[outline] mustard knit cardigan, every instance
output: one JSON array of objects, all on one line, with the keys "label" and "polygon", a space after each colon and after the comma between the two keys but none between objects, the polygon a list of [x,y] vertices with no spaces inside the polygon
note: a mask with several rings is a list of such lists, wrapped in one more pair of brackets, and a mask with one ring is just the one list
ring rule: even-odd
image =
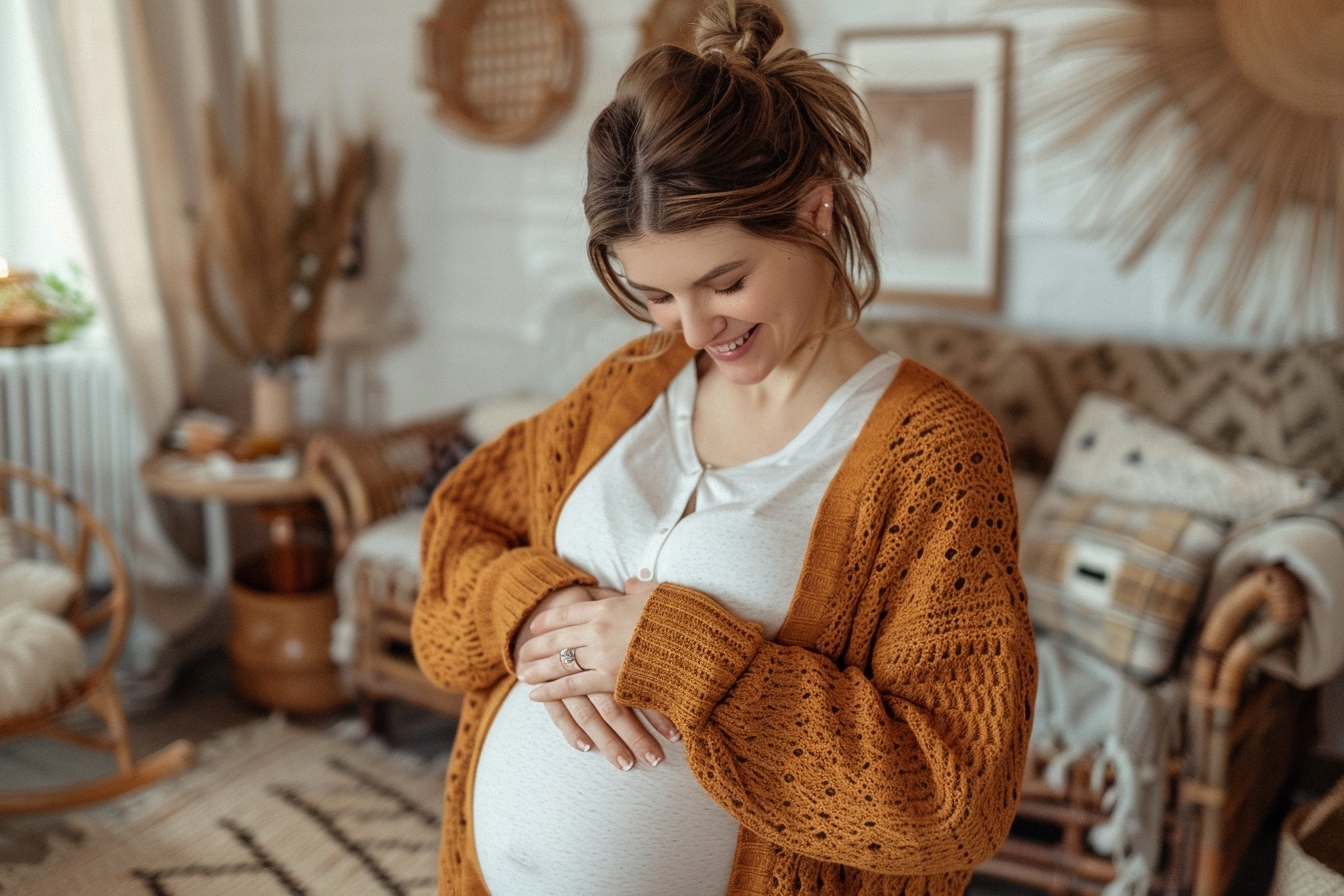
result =
[{"label": "mustard knit cardigan", "polygon": [[[636,629],[618,679],[618,701],[664,712],[683,734],[688,764],[706,791],[742,824],[729,887],[730,894],[963,893],[973,866],[994,853],[1005,837],[1018,801],[1035,693],[1035,653],[1017,557],[1016,513],[1005,445],[996,423],[979,405],[939,375],[907,359],[877,405],[823,498],[785,623],[774,642],[700,592],[667,582],[654,589]],[[448,773],[439,883],[440,894],[485,894],[473,848],[470,808],[474,771],[486,728],[514,680],[509,647],[518,628],[542,597],[570,584],[596,584],[592,577],[555,556],[555,523],[569,492],[596,461],[645,411],[691,356],[684,344],[652,354],[652,337],[629,345],[598,366],[568,397],[473,452],[436,490],[422,529],[422,582],[413,622],[414,651],[424,672],[442,687],[467,694]]]}]

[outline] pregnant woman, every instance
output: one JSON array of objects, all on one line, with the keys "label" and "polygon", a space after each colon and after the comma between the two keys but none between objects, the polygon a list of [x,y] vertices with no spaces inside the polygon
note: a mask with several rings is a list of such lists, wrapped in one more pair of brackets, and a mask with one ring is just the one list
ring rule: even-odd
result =
[{"label": "pregnant woman", "polygon": [[838,77],[801,50],[775,50],[782,23],[764,4],[719,2],[699,22],[697,54],[664,45],[637,59],[590,130],[585,205],[590,260],[601,283],[624,308],[657,328],[601,363],[569,396],[472,453],[438,489],[423,524],[423,583],[412,630],[419,664],[442,687],[468,692],[448,773],[439,892],[493,896],[962,893],[974,865],[997,850],[1015,813],[1035,690],[1034,648],[1017,561],[1016,514],[1005,447],[995,421],[959,389],[913,360],[876,351],[854,327],[879,285],[862,184],[871,153],[858,99]]}]

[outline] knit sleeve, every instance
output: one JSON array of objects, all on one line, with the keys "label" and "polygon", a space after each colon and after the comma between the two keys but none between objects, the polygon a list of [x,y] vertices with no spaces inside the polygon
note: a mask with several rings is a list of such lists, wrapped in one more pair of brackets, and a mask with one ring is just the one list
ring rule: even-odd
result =
[{"label": "knit sleeve", "polygon": [[1035,658],[1024,588],[1016,567],[1016,516],[1006,455],[996,425],[976,406],[969,412],[954,396],[953,413],[906,417],[902,439],[866,470],[862,506],[844,532],[814,530],[813,547],[828,538],[844,558],[832,587],[811,599],[853,604],[842,629],[820,631],[817,647],[771,642],[704,593],[670,583],[655,588],[635,632],[618,681],[617,698],[625,704],[659,710],[673,720],[685,736],[688,761],[707,792],[754,833],[792,852],[881,874],[927,875],[968,869],[994,853],[1005,837],[1017,804],[1035,691]]},{"label": "knit sleeve", "polygon": [[535,429],[544,422],[535,418],[515,425],[496,440],[473,451],[440,485],[427,509],[421,532],[421,584],[413,615],[412,640],[417,662],[429,678],[449,690],[465,691],[487,687],[512,670],[510,646],[518,628],[537,603],[548,594],[572,584],[596,585],[595,578],[533,543],[528,533],[536,528],[537,494],[554,483],[541,483],[534,457]]}]

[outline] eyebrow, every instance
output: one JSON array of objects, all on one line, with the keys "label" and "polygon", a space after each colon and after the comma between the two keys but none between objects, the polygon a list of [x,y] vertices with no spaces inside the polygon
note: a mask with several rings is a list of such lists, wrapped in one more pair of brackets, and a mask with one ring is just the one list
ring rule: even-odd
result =
[{"label": "eyebrow", "polygon": [[[746,263],[746,259],[732,261],[716,266],[696,281],[693,286],[701,286],[718,277],[741,266]],[[627,277],[626,282],[628,286],[635,290],[657,292],[656,288],[635,283]]]}]

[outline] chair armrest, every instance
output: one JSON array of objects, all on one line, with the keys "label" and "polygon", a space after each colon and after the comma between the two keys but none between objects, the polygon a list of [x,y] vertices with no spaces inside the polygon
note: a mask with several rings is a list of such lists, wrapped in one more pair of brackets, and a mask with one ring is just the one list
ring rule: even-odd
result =
[{"label": "chair armrest", "polygon": [[433,445],[460,437],[463,414],[458,412],[380,431],[337,431],[320,433],[308,441],[303,458],[303,473],[323,505],[332,529],[334,546],[337,556],[343,555],[356,534],[369,524],[407,508],[416,486],[422,483],[434,461]]},{"label": "chair armrest", "polygon": [[1237,758],[1264,779],[1284,780],[1293,758],[1294,735],[1284,707],[1294,705],[1290,686],[1268,677],[1258,687],[1248,687],[1254,669],[1263,657],[1299,635],[1307,610],[1305,590],[1299,579],[1283,566],[1269,564],[1246,572],[1211,611],[1200,631],[1189,687],[1187,726],[1186,768],[1180,791],[1182,843],[1179,862],[1194,870],[1197,896],[1220,892],[1228,877],[1228,846],[1225,832],[1230,818],[1236,818],[1247,773],[1232,770]]}]

